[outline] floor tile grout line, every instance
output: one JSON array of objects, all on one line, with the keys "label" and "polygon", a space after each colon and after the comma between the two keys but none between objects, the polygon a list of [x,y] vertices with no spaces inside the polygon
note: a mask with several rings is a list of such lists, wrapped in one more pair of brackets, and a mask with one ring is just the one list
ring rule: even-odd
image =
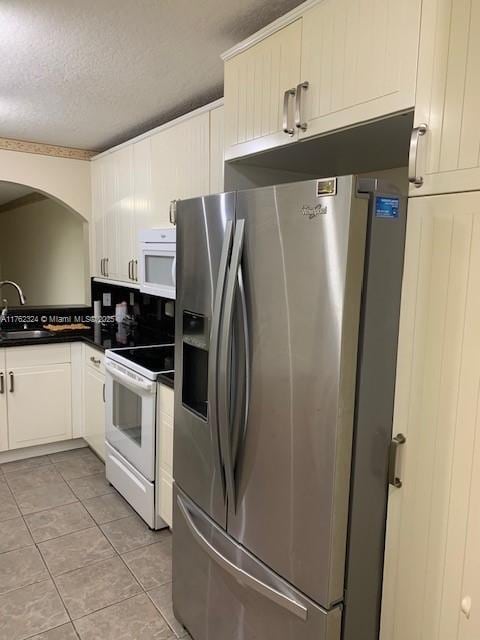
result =
[{"label": "floor tile grout line", "polygon": [[[179,637],[173,628],[169,623],[165,616],[156,604],[153,599],[150,595],[149,591],[144,590],[146,591],[145,592],[148,597],[157,611],[165,622],[167,626],[171,631],[173,635],[174,638],[179,638]],[[156,587],[153,587],[150,591],[154,590],[156,588],[160,588],[161,586],[165,586],[169,584],[173,584],[173,581],[168,582],[170,583],[165,583],[165,585],[160,585]]]},{"label": "floor tile grout line", "polygon": [[[98,527],[98,525],[94,522],[89,526],[81,527],[81,528],[66,532],[44,540],[34,540],[34,542],[37,546],[41,544],[62,538],[72,534]],[[31,534],[33,538],[33,536],[30,529]],[[71,503],[74,504],[76,503]]]}]

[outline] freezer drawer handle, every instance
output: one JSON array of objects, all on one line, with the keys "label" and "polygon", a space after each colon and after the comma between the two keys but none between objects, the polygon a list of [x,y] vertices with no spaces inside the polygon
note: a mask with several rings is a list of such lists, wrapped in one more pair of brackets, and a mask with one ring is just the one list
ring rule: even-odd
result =
[{"label": "freezer drawer handle", "polygon": [[306,621],[308,614],[307,608],[302,604],[264,583],[237,566],[222,554],[211,544],[197,527],[193,521],[188,509],[179,495],[177,497],[177,503],[191,533],[197,542],[212,560],[228,573],[238,582],[242,585],[255,591],[285,609],[289,611],[302,620]]},{"label": "freezer drawer handle", "polygon": [[402,485],[402,481],[397,475],[397,456],[398,450],[401,445],[405,444],[406,440],[405,436],[403,434],[399,433],[392,439],[390,447],[389,468],[389,484],[399,489]]}]

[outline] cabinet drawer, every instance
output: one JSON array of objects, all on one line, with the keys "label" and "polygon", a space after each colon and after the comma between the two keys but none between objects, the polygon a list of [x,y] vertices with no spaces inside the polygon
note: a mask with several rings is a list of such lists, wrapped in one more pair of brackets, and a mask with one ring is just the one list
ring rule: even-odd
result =
[{"label": "cabinet drawer", "polygon": [[104,362],[105,357],[104,353],[95,348],[85,345],[84,352],[85,364],[90,367],[104,374],[105,373]]},{"label": "cabinet drawer", "polygon": [[171,388],[161,384],[159,386],[159,411],[169,416],[173,419],[174,413],[174,392]]},{"label": "cabinet drawer", "polygon": [[70,344],[66,343],[54,344],[13,347],[6,349],[6,368],[8,369],[41,365],[71,363],[71,357]]}]

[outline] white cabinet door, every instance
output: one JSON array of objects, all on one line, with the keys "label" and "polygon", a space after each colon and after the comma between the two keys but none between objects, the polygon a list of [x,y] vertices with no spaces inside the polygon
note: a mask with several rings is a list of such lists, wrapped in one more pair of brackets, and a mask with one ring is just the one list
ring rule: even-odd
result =
[{"label": "white cabinet door", "polygon": [[420,139],[416,173],[423,178],[423,185],[418,188],[411,186],[411,196],[479,189],[480,183],[480,128],[477,123],[480,110],[480,83],[478,77],[480,65],[480,4],[475,0],[423,0],[417,95],[415,113],[415,125],[428,124],[428,132]]},{"label": "white cabinet door", "polygon": [[92,219],[90,232],[91,246],[91,274],[95,277],[104,277],[104,260],[106,257],[105,234],[105,164],[103,159],[91,161],[92,193]]},{"label": "white cabinet door", "polygon": [[134,239],[135,247],[138,247],[138,234],[140,230],[150,228],[156,225],[152,204],[152,176],[151,139],[147,138],[133,144],[133,167],[134,201],[135,235]]},{"label": "white cabinet door", "polygon": [[224,192],[224,107],[222,106],[210,111],[210,187],[209,192],[213,194]]},{"label": "white cabinet door", "polygon": [[170,202],[174,199],[184,199],[208,194],[210,189],[209,152],[210,134],[209,113],[205,112],[176,124],[153,135],[151,139],[152,149],[152,181],[153,207],[155,218],[155,226],[164,227],[170,227],[169,214]]},{"label": "white cabinet door", "polygon": [[7,411],[7,386],[5,367],[5,351],[0,348],[0,451],[8,450],[8,434]]},{"label": "white cabinet door", "polygon": [[69,439],[72,437],[71,395],[71,366],[68,362],[61,364],[49,364],[15,368],[7,370],[7,388],[9,447],[13,449]]},{"label": "white cabinet door", "polygon": [[300,132],[300,137],[307,137],[342,128],[414,107],[421,0],[324,0],[304,14],[302,32],[301,81],[308,81],[308,88],[301,90],[301,121],[306,123],[306,130]]},{"label": "white cabinet door", "polygon": [[116,243],[111,268],[108,276],[116,280],[125,281],[131,280],[131,262],[134,258],[134,214],[133,145],[128,145],[110,154],[112,165],[114,184],[114,199],[111,211],[111,217],[107,219],[107,233],[112,225],[116,227]]},{"label": "white cabinet door", "polygon": [[103,373],[92,366],[85,366],[84,381],[84,388],[85,408],[84,412],[85,420],[85,425],[84,438],[93,450],[104,460],[105,458],[105,403],[104,399],[105,377]]},{"label": "white cabinet door", "polygon": [[[249,155],[273,147],[285,145],[297,139],[297,131],[291,136],[283,131],[283,107],[285,91],[295,88],[300,81],[301,43],[302,20],[299,19],[253,46],[226,61],[224,70],[225,80],[224,92],[225,96],[225,145],[226,159]],[[293,127],[293,96],[290,102],[290,123]]]},{"label": "white cabinet door", "polygon": [[171,527],[172,523],[173,487],[173,437],[174,403],[174,391],[165,385],[158,384],[157,421],[158,428],[157,441],[157,492],[156,496],[157,504],[157,510],[161,518]]},{"label": "white cabinet door", "polygon": [[[394,434],[403,433],[406,437],[400,461],[399,474],[403,483],[401,489],[391,489],[388,511],[382,614],[381,640],[476,640],[479,636],[480,586],[478,568],[478,539],[480,440],[480,296],[480,192],[465,193],[412,199],[409,206],[400,327],[394,422]],[[469,596],[472,602],[470,619],[461,610],[462,600]]]},{"label": "white cabinet door", "polygon": [[102,163],[103,189],[103,247],[105,259],[104,264],[104,277],[114,278],[118,270],[118,235],[116,209],[116,164],[113,154],[109,154],[97,161]]}]

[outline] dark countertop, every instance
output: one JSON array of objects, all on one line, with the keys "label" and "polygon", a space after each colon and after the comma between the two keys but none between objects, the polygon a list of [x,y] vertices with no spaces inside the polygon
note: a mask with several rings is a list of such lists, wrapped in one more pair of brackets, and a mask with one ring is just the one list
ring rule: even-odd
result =
[{"label": "dark countertop", "polygon": [[[5,339],[0,335],[0,348],[60,343],[83,342],[103,352],[107,349],[116,348],[168,344],[174,344],[174,337],[164,334],[158,334],[147,330],[136,328],[129,333],[118,331],[115,324],[113,328],[107,327],[93,326],[87,330],[57,332],[41,338],[25,338]],[[159,381],[173,388],[173,382],[174,374],[161,374]],[[15,327],[9,327],[12,331]]]}]

